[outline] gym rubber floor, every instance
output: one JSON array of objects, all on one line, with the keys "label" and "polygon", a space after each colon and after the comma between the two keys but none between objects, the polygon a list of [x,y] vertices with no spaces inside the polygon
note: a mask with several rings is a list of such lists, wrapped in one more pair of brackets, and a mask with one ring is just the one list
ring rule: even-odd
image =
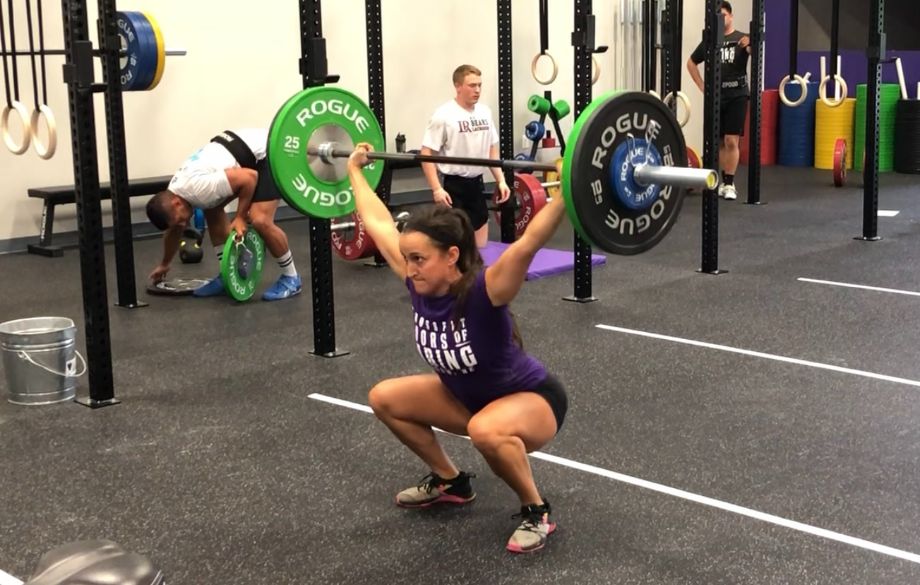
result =
[{"label": "gym rubber floor", "polygon": [[[594,272],[594,304],[562,302],[572,290],[572,273],[528,282],[514,304],[526,345],[566,384],[571,405],[562,433],[531,461],[543,495],[552,502],[559,528],[542,552],[517,557],[504,550],[518,502],[464,438],[441,435],[459,467],[477,473],[477,500],[465,508],[413,511],[396,508],[393,495],[428,472],[364,407],[367,390],[380,378],[427,370],[411,343],[411,311],[405,289],[388,271],[335,261],[337,344],[351,354],[334,360],[313,357],[310,292],[285,302],[236,304],[228,299],[152,298],[145,310],[110,310],[117,406],[93,411],[74,403],[34,408],[0,402],[0,569],[25,581],[42,552],[73,540],[107,538],[153,559],[171,584],[624,583],[785,583],[920,583],[920,359],[920,267],[920,192],[913,177],[883,174],[880,208],[900,213],[879,219],[880,242],[861,242],[862,192],[857,185],[835,190],[826,171],[765,168],[763,206],[720,203],[720,275],[700,275],[700,197],[688,197],[678,225],[658,247],[640,256],[614,257]],[[78,254],[72,249],[56,260],[19,254],[0,257],[3,290],[0,320],[58,314],[77,320],[83,345]],[[284,222],[301,273],[309,270],[306,220]],[[140,279],[158,258],[158,240],[137,241],[136,258]],[[176,275],[208,277],[217,270],[210,256],[201,266],[177,266]],[[567,223],[552,242],[555,247],[572,248]],[[262,290],[278,275],[275,266],[267,266]],[[114,291],[114,265],[109,248],[109,290]],[[828,282],[884,288],[890,291],[834,285]]]}]

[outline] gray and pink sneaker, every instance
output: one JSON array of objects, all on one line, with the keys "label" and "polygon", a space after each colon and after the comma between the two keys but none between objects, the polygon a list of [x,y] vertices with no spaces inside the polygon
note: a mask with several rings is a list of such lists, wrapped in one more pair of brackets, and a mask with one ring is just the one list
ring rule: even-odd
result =
[{"label": "gray and pink sneaker", "polygon": [[516,553],[530,553],[541,549],[545,546],[548,536],[556,530],[556,524],[550,520],[551,508],[549,502],[545,500],[542,505],[536,505],[522,506],[520,514],[514,514],[511,518],[522,518],[522,522],[512,535],[507,544],[507,550]]},{"label": "gray and pink sneaker", "polygon": [[470,481],[475,475],[461,471],[457,477],[452,479],[443,479],[433,472],[424,477],[418,485],[399,492],[396,497],[396,502],[398,506],[409,508],[423,508],[440,503],[445,503],[461,505],[471,502],[476,496],[472,489]]}]

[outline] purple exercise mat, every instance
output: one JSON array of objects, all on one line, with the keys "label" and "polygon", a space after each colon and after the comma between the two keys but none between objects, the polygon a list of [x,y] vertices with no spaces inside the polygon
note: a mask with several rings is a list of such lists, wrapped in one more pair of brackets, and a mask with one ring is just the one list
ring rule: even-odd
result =
[{"label": "purple exercise mat", "polygon": [[[528,270],[526,280],[532,280],[572,270],[574,266],[574,253],[571,251],[542,248],[535,256]],[[493,264],[509,244],[489,241],[486,247],[480,250],[481,255],[486,266]],[[606,256],[592,253],[591,260],[592,266],[602,265],[606,263]]]}]

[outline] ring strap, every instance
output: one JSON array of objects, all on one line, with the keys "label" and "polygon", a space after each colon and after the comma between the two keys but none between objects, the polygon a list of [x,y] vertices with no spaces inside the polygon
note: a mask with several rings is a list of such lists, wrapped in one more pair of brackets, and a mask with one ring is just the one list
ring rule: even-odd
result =
[{"label": "ring strap", "polygon": [[244,168],[255,170],[257,165],[256,156],[249,147],[240,137],[230,130],[226,130],[210,140],[225,147],[239,164]]},{"label": "ring strap", "polygon": [[20,101],[18,79],[18,68],[17,59],[15,55],[16,51],[15,32],[15,21],[13,0],[8,0],[8,9],[10,24],[9,28],[10,36],[10,50],[13,55],[12,61],[13,79],[13,95],[16,101]]},{"label": "ring strap", "polygon": [[[3,15],[3,10],[2,3],[0,3],[0,53],[2,53],[3,69],[3,74],[5,90],[5,95],[7,107],[12,107],[12,100],[9,80],[7,60],[6,27]],[[14,54],[13,60],[15,63],[16,58]]]},{"label": "ring strap", "polygon": [[545,53],[548,49],[548,0],[540,0],[539,3],[540,37],[540,54]]},{"label": "ring strap", "polygon": [[48,101],[47,94],[46,57],[44,39],[43,14],[42,9],[42,0],[38,0],[37,5],[38,27],[39,48],[41,72],[42,94],[42,103],[46,105]]},{"label": "ring strap", "polygon": [[789,36],[789,54],[788,77],[792,78],[797,73],[798,65],[797,61],[798,55],[799,10],[799,0],[789,0],[790,8],[790,20],[789,29],[791,32]]},{"label": "ring strap", "polygon": [[33,97],[34,102],[36,109],[39,105],[38,78],[36,59],[36,54],[34,44],[34,39],[31,4],[32,6],[32,0],[25,0],[26,6],[27,30],[28,34],[29,52],[30,64],[31,66]]}]

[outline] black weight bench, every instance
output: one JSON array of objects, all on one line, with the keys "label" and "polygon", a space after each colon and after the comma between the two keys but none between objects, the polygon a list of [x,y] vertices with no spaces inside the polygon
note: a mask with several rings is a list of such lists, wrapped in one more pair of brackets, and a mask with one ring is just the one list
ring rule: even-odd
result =
[{"label": "black weight bench", "polygon": [[[75,185],[35,188],[29,188],[27,192],[29,197],[43,199],[43,208],[39,244],[28,244],[28,253],[52,257],[62,256],[64,251],[61,247],[52,245],[54,215],[55,205],[75,204]],[[128,182],[128,197],[152,195],[167,188],[171,176],[161,176],[148,178],[132,179]],[[100,199],[106,200],[111,198],[111,192],[110,183],[100,183]]]}]

